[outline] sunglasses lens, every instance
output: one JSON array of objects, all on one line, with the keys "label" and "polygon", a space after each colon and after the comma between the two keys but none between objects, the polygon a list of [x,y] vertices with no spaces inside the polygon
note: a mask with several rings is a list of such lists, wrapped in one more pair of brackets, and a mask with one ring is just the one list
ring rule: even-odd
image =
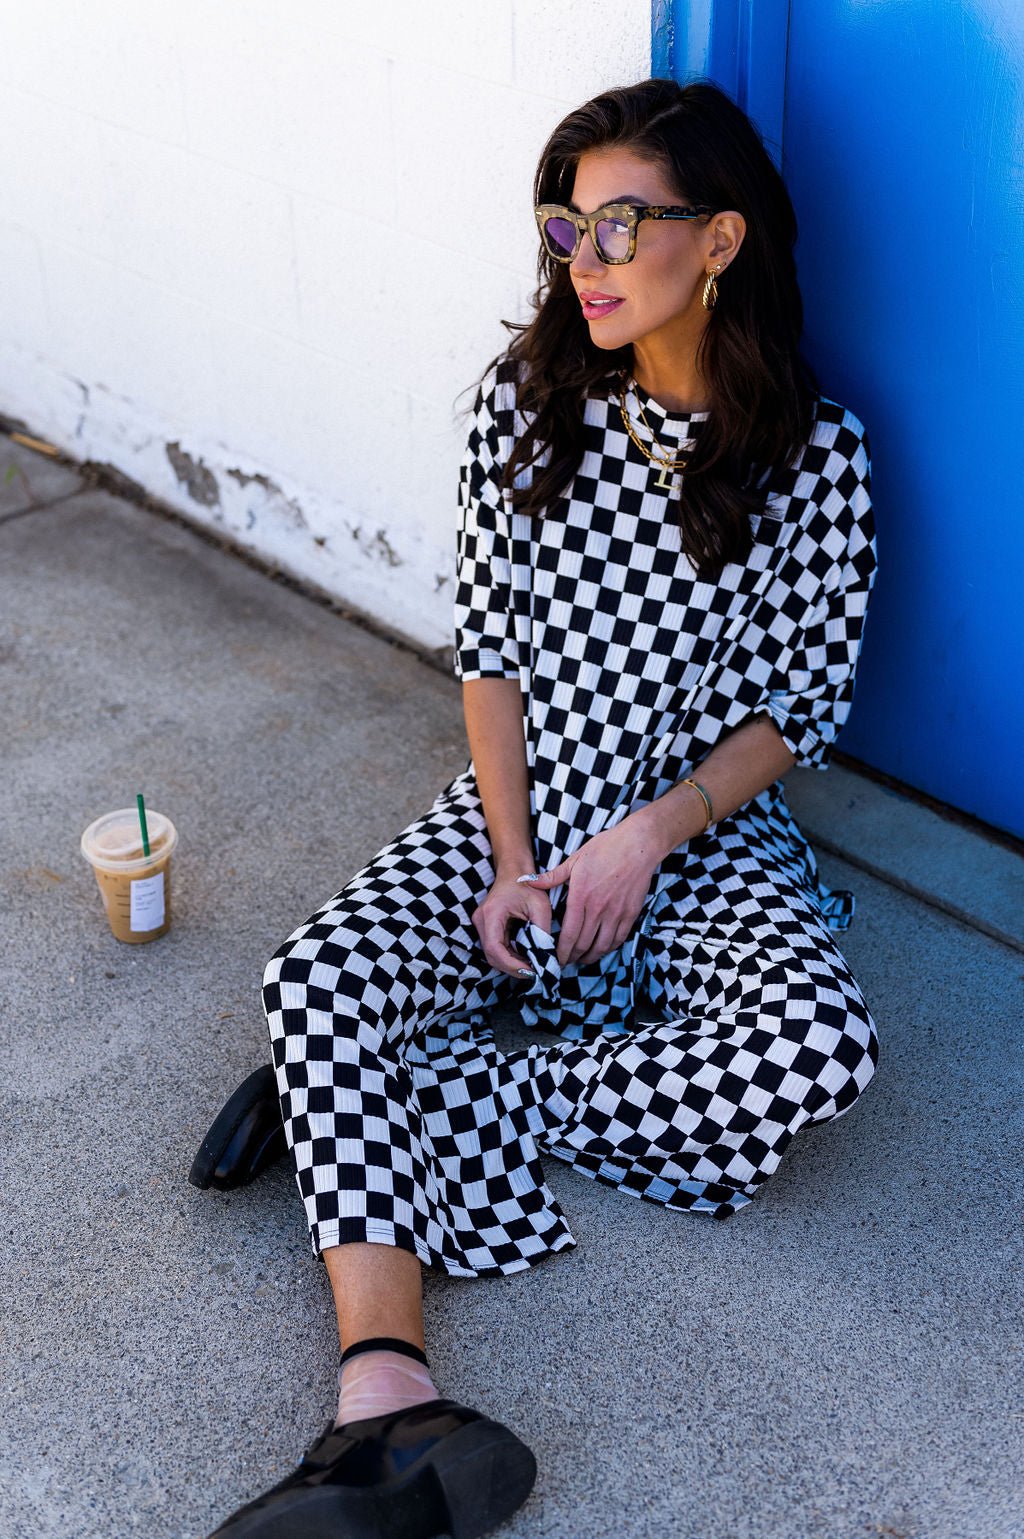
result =
[{"label": "sunglasses lens", "polygon": [[627,256],[629,249],[629,227],[623,220],[609,218],[600,220],[596,227],[598,254],[607,259],[616,260]]},{"label": "sunglasses lens", "polygon": [[550,217],[544,221],[544,233],[547,246],[552,255],[558,257],[573,256],[577,243],[577,233],[575,225],[567,219],[556,217]]}]

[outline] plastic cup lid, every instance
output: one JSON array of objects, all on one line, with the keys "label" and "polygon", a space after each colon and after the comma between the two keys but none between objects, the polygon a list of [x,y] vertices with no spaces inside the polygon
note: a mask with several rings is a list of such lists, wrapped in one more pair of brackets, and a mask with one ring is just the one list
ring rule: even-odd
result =
[{"label": "plastic cup lid", "polygon": [[137,807],[117,810],[99,817],[86,828],[81,839],[81,852],[91,864],[107,870],[125,872],[148,867],[154,860],[168,856],[177,842],[177,832],[171,820],[157,811],[147,808],[146,813],[151,855],[147,858],[144,854]]}]

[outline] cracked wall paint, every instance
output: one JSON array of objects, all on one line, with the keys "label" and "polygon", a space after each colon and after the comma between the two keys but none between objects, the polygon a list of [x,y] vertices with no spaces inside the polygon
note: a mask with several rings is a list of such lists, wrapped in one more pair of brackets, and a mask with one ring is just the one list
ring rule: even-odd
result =
[{"label": "cracked wall paint", "polygon": [[202,506],[211,508],[220,506],[220,489],[215,476],[201,459],[197,460],[182,450],[180,443],[176,441],[166,444],[166,454],[179,483],[184,485],[191,499]]},{"label": "cracked wall paint", "polygon": [[[379,480],[357,487],[355,505],[346,503],[341,475],[324,484],[284,476],[278,466],[241,456],[241,448],[187,428],[184,440],[174,420],[158,414],[128,391],[112,389],[102,378],[62,371],[57,428],[40,409],[14,425],[45,425],[53,441],[69,451],[86,472],[95,471],[102,485],[143,505],[152,498],[261,557],[271,567],[315,586],[435,654],[450,646],[453,558],[448,511],[440,539],[426,522],[409,526],[408,512]],[[417,493],[431,508],[447,500],[448,486],[439,494]],[[47,374],[40,391],[53,393],[52,377]],[[0,361],[4,356],[5,341],[0,336]],[[389,521],[380,523],[386,505]]]},{"label": "cracked wall paint", "polygon": [[285,525],[297,530],[306,530],[309,526],[301,505],[296,498],[288,496],[278,484],[265,474],[244,472],[237,468],[229,468],[226,474],[242,488],[258,487],[266,494],[263,506],[258,508],[249,503],[247,514],[247,529],[253,528],[259,516],[265,514],[281,518]]},{"label": "cracked wall paint", "polygon": [[349,531],[353,539],[367,555],[384,560],[391,568],[403,565],[403,560],[391,544],[384,529],[378,527],[372,536],[366,534],[360,525],[350,526]]}]

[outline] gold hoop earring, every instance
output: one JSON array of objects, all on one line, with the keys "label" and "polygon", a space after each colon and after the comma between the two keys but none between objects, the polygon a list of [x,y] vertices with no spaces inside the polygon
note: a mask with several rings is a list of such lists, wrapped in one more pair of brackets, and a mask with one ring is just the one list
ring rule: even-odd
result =
[{"label": "gold hoop earring", "polygon": [[702,302],[705,309],[712,310],[717,302],[718,298],[718,290],[716,276],[721,269],[721,263],[712,271],[707,273],[702,296]]}]

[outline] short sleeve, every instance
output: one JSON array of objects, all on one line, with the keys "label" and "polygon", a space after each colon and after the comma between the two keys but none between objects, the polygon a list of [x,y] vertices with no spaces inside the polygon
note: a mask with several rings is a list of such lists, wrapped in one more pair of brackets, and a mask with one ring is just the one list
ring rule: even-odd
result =
[{"label": "short sleeve", "polygon": [[847,411],[827,455],[828,479],[820,481],[824,491],[818,524],[836,553],[817,596],[804,615],[785,673],[768,695],[768,710],[799,766],[827,769],[833,744],[850,711],[868,606],[877,568],[877,551],[870,488],[870,448],[864,427]]},{"label": "short sleeve", "polygon": [[454,650],[455,674],[463,681],[486,677],[519,678],[519,651],[514,628],[509,520],[510,516],[500,485],[502,466],[500,450],[498,391],[507,388],[493,374],[478,389],[466,448],[459,471],[454,612],[455,646]]}]

